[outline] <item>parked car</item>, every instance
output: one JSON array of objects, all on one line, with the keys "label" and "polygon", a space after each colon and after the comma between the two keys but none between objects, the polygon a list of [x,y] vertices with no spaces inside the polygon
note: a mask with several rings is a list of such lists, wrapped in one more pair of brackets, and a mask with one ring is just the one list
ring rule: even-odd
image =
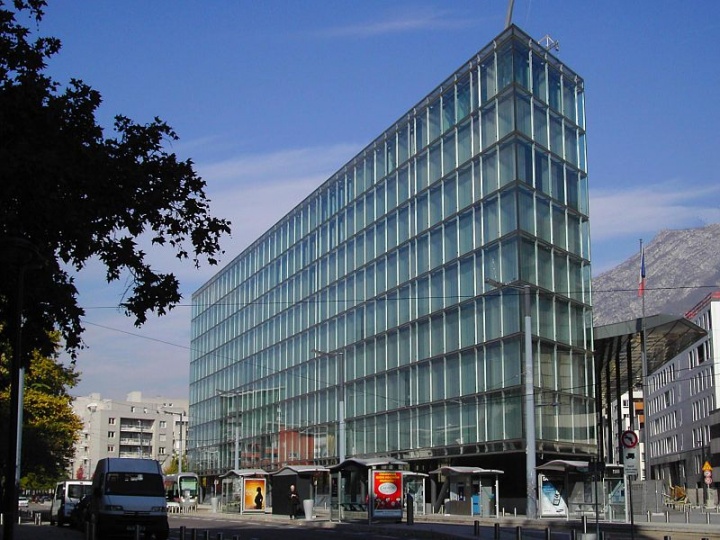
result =
[{"label": "parked car", "polygon": [[19,498],[18,496],[18,508],[22,509],[23,508],[27,509],[29,506],[29,500],[28,498],[24,496],[20,496]]}]

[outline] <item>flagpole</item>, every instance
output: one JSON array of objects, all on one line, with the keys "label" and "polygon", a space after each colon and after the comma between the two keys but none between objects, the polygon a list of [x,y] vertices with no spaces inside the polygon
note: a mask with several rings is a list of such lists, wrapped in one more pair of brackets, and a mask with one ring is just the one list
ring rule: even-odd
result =
[{"label": "flagpole", "polygon": [[[647,433],[648,415],[647,404],[648,380],[647,363],[646,336],[645,287],[646,289],[646,271],[643,241],[644,240],[640,239],[641,269],[641,283],[639,291],[641,296],[641,349],[642,379],[643,407],[644,427],[642,430],[643,453],[641,462],[642,466],[641,472],[645,473],[640,478],[648,478],[646,457],[648,448]],[[638,430],[640,427],[640,423],[638,418]]]}]

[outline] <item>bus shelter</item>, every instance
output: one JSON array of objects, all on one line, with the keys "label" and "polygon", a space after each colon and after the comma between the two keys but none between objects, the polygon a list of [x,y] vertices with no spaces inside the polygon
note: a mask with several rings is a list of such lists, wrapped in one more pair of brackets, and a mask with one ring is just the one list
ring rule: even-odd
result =
[{"label": "bus shelter", "polygon": [[402,517],[404,497],[403,474],[407,469],[408,462],[386,457],[365,459],[357,458],[348,459],[330,468],[333,475],[331,479],[331,519],[336,518],[340,520],[359,520],[390,519],[400,521]]},{"label": "bus shelter", "polygon": [[306,519],[311,519],[314,507],[328,506],[330,493],[330,469],[321,466],[309,465],[293,465],[284,467],[270,475],[271,493],[276,494],[273,499],[272,514],[290,515],[290,499],[284,494],[289,494],[291,485],[295,485],[298,494],[303,502],[303,509]]},{"label": "bus shelter", "polygon": [[539,516],[543,518],[552,517],[580,517],[587,513],[594,512],[595,506],[595,491],[588,482],[590,478],[588,474],[589,461],[559,460],[554,460],[536,467],[538,474],[538,504]]},{"label": "bus shelter", "polygon": [[263,513],[271,503],[271,495],[268,491],[267,471],[260,469],[233,469],[218,477],[222,480],[221,505],[221,511],[231,513]]},{"label": "bus shelter", "polygon": [[413,502],[413,509],[414,515],[426,515],[426,510],[425,504],[426,496],[425,482],[429,477],[429,475],[421,472],[407,471],[403,470],[402,472],[405,495],[411,495]]},{"label": "bus shelter", "polygon": [[476,515],[484,517],[499,517],[499,477],[505,471],[467,466],[444,466],[430,472],[443,480],[439,493],[437,493],[437,482],[433,481],[432,488],[432,503],[434,512],[439,512],[442,506],[445,514],[464,515]]}]

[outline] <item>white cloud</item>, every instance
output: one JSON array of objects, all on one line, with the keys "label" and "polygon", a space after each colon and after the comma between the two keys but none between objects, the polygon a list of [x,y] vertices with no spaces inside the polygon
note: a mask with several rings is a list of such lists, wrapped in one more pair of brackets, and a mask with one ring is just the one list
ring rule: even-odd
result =
[{"label": "white cloud", "polygon": [[[358,145],[346,144],[337,144],[327,147],[312,147],[261,154],[253,154],[213,163],[198,166],[198,171],[208,183],[207,193],[211,201],[211,211],[213,215],[229,219],[232,223],[232,238],[221,245],[226,252],[223,263],[228,262],[277,222],[353,157],[362,148]],[[207,279],[216,272],[218,268],[203,273]],[[192,280],[197,282],[197,273]]]},{"label": "white cloud", "polygon": [[720,191],[720,186],[716,185],[690,189],[678,182],[668,182],[661,184],[649,184],[645,187],[636,187],[621,191],[592,190],[590,200],[591,232],[593,242],[600,242],[622,237],[632,236],[638,238],[645,234],[654,234],[663,229],[674,229],[692,227],[720,221],[720,206],[717,202],[717,196]]},{"label": "white cloud", "polygon": [[425,9],[421,10],[413,7],[411,11],[389,15],[384,19],[375,21],[362,22],[352,25],[333,27],[320,32],[321,37],[354,37],[363,38],[381,35],[407,32],[418,30],[442,30],[464,28],[477,24],[477,21],[464,17],[456,17],[445,11],[441,10]]},{"label": "white cloud", "polygon": [[[161,394],[170,397],[183,397],[187,394],[190,336],[190,294],[220,269],[206,265],[197,270],[189,261],[179,262],[170,250],[143,244],[156,269],[174,273],[179,278],[184,298],[182,304],[163,317],[149,316],[148,322],[140,328],[134,327],[131,320],[115,307],[122,298],[124,282],[107,284],[104,279],[104,267],[97,261],[91,261],[87,268],[77,276],[81,304],[86,310],[84,338],[88,348],[80,352],[77,366],[82,373],[82,383],[72,392],[77,395],[97,392],[121,400],[129,391],[139,390],[148,395]],[[248,155],[198,166],[198,173],[207,180],[212,215],[229,219],[233,222],[232,238],[224,240],[222,245],[226,252],[221,264],[227,263],[320,185],[362,148],[354,145],[339,144],[328,147],[317,147],[287,150],[273,153]]]}]

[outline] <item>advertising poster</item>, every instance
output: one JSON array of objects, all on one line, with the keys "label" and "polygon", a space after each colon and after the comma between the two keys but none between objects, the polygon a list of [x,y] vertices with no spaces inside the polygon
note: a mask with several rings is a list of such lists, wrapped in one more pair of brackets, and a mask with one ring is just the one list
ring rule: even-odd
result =
[{"label": "advertising poster", "polygon": [[374,470],[372,474],[372,516],[380,518],[391,518],[402,519],[403,509],[403,477],[401,471],[394,471]]},{"label": "advertising poster", "polygon": [[265,507],[266,487],[266,479],[248,478],[244,478],[244,485],[243,510],[244,511],[250,512],[255,511],[259,512],[264,511]]},{"label": "advertising poster", "polygon": [[539,502],[541,517],[563,517],[567,516],[567,507],[566,502],[562,494],[564,490],[563,482],[558,480],[549,480],[545,475],[540,475],[540,482],[541,496]]}]

